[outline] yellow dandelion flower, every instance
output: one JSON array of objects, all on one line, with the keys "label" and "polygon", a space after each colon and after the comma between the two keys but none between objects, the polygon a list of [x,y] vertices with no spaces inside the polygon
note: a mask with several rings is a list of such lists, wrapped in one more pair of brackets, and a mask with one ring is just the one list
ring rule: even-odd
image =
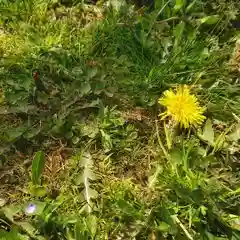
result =
[{"label": "yellow dandelion flower", "polygon": [[196,126],[201,125],[205,118],[203,115],[205,108],[200,106],[198,101],[196,97],[190,93],[190,89],[186,85],[182,85],[178,87],[177,87],[175,93],[172,89],[168,90],[167,90],[163,93],[163,97],[159,99],[159,103],[167,108],[165,112],[160,114],[161,117],[162,115],[162,119],[164,119],[169,116],[170,117],[178,124],[180,125],[180,127],[188,128],[191,126]]}]

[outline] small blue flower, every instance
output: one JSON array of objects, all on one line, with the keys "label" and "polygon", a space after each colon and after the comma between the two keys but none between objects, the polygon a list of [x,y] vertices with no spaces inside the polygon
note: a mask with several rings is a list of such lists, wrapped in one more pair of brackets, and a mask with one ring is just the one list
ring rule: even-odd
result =
[{"label": "small blue flower", "polygon": [[34,213],[36,210],[36,205],[32,203],[31,203],[26,207],[25,212],[27,214],[34,214]]}]

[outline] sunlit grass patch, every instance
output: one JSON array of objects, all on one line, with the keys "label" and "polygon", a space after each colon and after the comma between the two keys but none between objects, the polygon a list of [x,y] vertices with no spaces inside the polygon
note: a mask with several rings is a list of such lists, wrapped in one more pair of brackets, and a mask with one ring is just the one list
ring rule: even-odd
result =
[{"label": "sunlit grass patch", "polygon": [[0,143],[0,237],[12,239],[84,239],[162,239],[186,239],[190,240],[221,239],[240,240],[238,227],[239,203],[239,90],[238,71],[230,69],[229,62],[235,44],[234,31],[229,25],[229,20],[236,17],[237,11],[234,2],[224,3],[217,1],[161,1],[156,1],[155,9],[138,11],[121,1],[112,1],[108,4],[91,5],[78,1],[0,1],[0,81]]}]

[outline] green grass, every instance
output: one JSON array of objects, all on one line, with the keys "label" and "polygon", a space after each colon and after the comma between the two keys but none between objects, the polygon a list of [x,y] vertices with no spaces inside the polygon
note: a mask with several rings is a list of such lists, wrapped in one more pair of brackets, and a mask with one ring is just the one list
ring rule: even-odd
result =
[{"label": "green grass", "polygon": [[[114,1],[109,5],[100,1],[96,6],[77,1],[72,4],[61,4],[54,1],[38,0],[6,1],[0,2],[0,150],[0,239],[65,239],[69,240],[88,239],[139,239],[236,240],[240,239],[240,212],[239,139],[240,109],[239,60],[237,52],[239,34],[229,21],[239,17],[239,1],[194,1],[190,3],[183,1],[156,1],[155,10],[139,9],[123,3],[117,9]],[[206,106],[206,121],[201,127],[188,130],[177,129],[168,118],[164,123],[158,116],[162,110],[157,101],[164,91],[181,84],[191,85],[192,93],[197,96],[201,105]],[[31,202],[36,208],[32,214],[25,212]]]}]

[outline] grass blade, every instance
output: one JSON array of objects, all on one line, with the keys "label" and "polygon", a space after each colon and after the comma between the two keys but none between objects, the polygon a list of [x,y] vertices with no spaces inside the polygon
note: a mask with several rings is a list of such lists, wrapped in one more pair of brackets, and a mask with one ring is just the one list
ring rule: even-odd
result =
[{"label": "grass blade", "polygon": [[38,151],[35,156],[35,157],[32,162],[32,183],[35,185],[40,185],[40,178],[42,173],[44,169],[45,163],[45,156],[43,151]]}]

